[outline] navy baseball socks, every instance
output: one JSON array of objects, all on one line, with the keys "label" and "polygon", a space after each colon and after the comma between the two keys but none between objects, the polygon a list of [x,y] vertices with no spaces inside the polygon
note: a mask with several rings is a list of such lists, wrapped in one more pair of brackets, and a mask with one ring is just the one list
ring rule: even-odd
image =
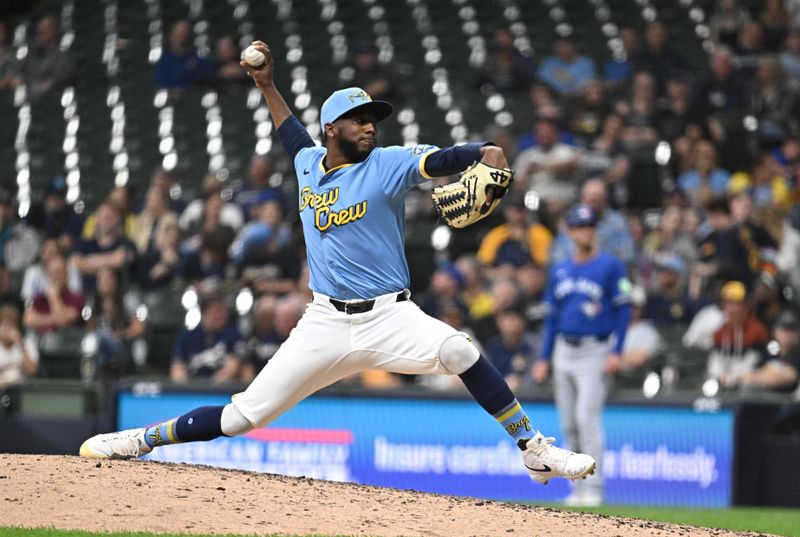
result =
[{"label": "navy baseball socks", "polygon": [[485,357],[480,356],[477,362],[466,371],[459,376],[469,392],[473,397],[487,412],[493,416],[516,442],[520,449],[524,451],[528,440],[536,434],[528,417],[503,378],[494,366]]},{"label": "navy baseball socks", "polygon": [[144,435],[144,441],[149,448],[178,443],[186,442],[211,440],[223,435],[221,423],[222,412],[225,406],[208,406],[197,408],[177,418],[172,419],[146,429]]}]

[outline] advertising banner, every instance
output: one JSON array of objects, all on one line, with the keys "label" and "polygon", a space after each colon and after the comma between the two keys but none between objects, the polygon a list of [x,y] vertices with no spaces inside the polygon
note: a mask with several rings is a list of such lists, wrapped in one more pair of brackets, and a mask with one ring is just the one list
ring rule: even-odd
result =
[{"label": "advertising banner", "polygon": [[[316,396],[302,402],[269,427],[253,431],[242,437],[161,447],[148,457],[154,460],[203,464],[264,472],[491,499],[542,502],[558,501],[570,493],[566,480],[554,480],[546,487],[532,484],[521,461],[519,450],[498,424],[472,401],[451,400],[385,399]],[[730,411],[700,412],[682,407],[609,406],[604,413],[606,449],[603,465],[607,504],[721,507],[730,506],[733,441],[733,415]],[[118,425],[120,429],[139,427],[171,418],[201,405],[224,405],[231,400],[227,395],[168,393],[140,394],[121,392],[118,399]],[[524,403],[535,428],[561,439],[555,407],[551,404]]]}]

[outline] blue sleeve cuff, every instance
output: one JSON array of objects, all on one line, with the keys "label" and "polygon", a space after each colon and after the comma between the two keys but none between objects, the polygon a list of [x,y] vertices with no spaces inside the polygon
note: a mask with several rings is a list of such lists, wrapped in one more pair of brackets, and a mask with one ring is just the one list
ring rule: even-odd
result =
[{"label": "blue sleeve cuff", "polygon": [[290,115],[277,130],[278,136],[286,152],[293,163],[296,156],[303,148],[315,146],[314,141],[300,122],[294,115]]},{"label": "blue sleeve cuff", "polygon": [[487,145],[495,145],[490,142],[474,142],[458,146],[455,146],[437,150],[427,155],[424,164],[424,173],[431,177],[457,174],[481,159],[480,149]]}]

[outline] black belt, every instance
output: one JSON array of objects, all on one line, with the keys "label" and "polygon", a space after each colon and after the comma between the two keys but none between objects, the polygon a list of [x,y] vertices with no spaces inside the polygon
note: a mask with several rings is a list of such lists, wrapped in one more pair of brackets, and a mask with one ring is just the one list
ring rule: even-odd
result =
[{"label": "black belt", "polygon": [[[348,315],[368,312],[372,310],[375,304],[375,299],[353,302],[347,302],[338,300],[333,298],[329,298],[330,303],[339,311],[348,314]],[[408,297],[405,290],[397,294],[395,302],[402,302],[408,300]]]},{"label": "black belt", "polygon": [[576,335],[570,335],[562,334],[563,340],[569,345],[573,347],[581,346],[583,343],[591,341],[600,342],[604,342],[608,340],[611,334],[609,334],[594,336],[582,335],[584,336]]}]

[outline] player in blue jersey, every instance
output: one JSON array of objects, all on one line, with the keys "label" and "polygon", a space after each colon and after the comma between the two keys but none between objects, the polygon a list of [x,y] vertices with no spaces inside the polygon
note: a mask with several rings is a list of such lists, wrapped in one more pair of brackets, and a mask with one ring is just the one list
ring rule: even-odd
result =
[{"label": "player in blue jersey", "polygon": [[[545,293],[548,315],[545,321],[545,333],[539,360],[534,367],[534,378],[541,383],[546,379],[552,363],[554,394],[561,424],[570,449],[585,451],[601,464],[604,446],[602,423],[602,410],[606,400],[612,375],[618,370],[626,331],[630,315],[629,294],[631,287],[623,262],[609,253],[598,251],[595,228],[598,217],[588,205],[578,204],[569,209],[566,219],[574,249],[573,257],[552,266]],[[588,482],[576,482],[566,503],[577,506],[595,506],[603,502],[603,483],[601,474]]]},{"label": "player in blue jersey", "polygon": [[334,92],[321,107],[321,124],[326,145],[317,146],[293,114],[272,81],[272,57],[265,43],[254,43],[268,60],[257,69],[244,65],[262,93],[283,146],[293,162],[298,180],[299,210],[305,238],[313,299],[296,327],[254,381],[225,406],[203,407],[153,427],[96,435],[82,445],[80,455],[92,458],[130,458],[140,456],[161,445],[238,435],[266,425],[316,391],[344,377],[370,369],[413,374],[457,374],[478,403],[502,425],[521,450],[522,459],[532,479],[543,484],[553,477],[582,478],[595,471],[595,461],[589,456],[557,447],[536,429],[497,370],[478,351],[467,335],[424,313],[409,300],[409,272],[404,253],[404,196],[409,189],[434,177],[452,175],[479,161],[500,169],[509,167],[501,149],[485,142],[442,149],[425,145],[406,147],[378,147],[377,123],[392,113],[391,104],[373,100],[360,88],[348,88]]}]

